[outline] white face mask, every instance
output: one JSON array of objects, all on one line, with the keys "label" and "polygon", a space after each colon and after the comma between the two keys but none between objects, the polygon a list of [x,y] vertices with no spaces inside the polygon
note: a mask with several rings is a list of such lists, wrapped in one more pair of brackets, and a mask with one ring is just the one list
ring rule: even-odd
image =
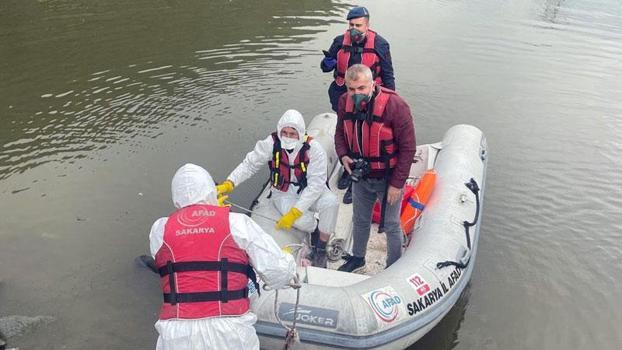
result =
[{"label": "white face mask", "polygon": [[291,150],[295,148],[298,145],[299,141],[298,139],[288,138],[290,137],[282,137],[284,136],[280,137],[281,145],[282,148],[287,150]]}]

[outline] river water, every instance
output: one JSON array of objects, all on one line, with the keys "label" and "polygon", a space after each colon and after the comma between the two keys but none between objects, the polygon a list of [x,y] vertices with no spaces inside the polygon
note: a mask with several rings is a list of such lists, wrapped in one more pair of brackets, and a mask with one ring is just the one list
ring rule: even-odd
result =
[{"label": "river water", "polygon": [[[326,90],[331,78],[319,70],[320,50],[328,48],[333,37],[343,31],[349,2],[268,0],[262,1],[185,0],[135,1],[5,0],[0,3],[0,281],[0,315],[49,315],[56,320],[8,342],[23,349],[152,349],[157,338],[153,326],[161,297],[154,276],[134,265],[133,258],[147,252],[150,223],[171,211],[170,180],[177,167],[188,161],[206,166],[218,181],[226,176],[258,139],[270,132],[285,109],[298,108],[309,122],[313,115],[330,110]],[[479,253],[469,289],[448,316],[412,349],[622,349],[622,286],[622,104],[622,4],[617,0],[397,1],[360,1],[372,12],[371,26],[391,42],[397,90],[412,106],[419,143],[437,142],[452,124],[467,123],[480,127],[487,136],[490,152]],[[248,205],[264,180],[258,177],[237,189],[231,199]]]}]

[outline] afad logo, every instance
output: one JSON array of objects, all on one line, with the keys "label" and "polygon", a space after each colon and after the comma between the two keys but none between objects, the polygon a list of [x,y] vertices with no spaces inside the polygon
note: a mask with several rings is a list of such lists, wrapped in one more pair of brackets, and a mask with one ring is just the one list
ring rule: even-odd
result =
[{"label": "afad logo", "polygon": [[386,287],[381,289],[375,290],[362,296],[371,307],[374,312],[379,319],[384,322],[389,323],[393,322],[399,315],[400,305],[402,304],[402,300],[392,287]]},{"label": "afad logo", "polygon": [[181,210],[178,214],[177,221],[182,225],[188,227],[196,227],[202,225],[217,214],[214,210],[209,210],[202,207],[193,206],[189,208]]},{"label": "afad logo", "polygon": [[407,281],[417,292],[419,296],[422,296],[426,294],[430,291],[430,287],[428,283],[420,276],[418,274],[414,274],[407,279]]}]

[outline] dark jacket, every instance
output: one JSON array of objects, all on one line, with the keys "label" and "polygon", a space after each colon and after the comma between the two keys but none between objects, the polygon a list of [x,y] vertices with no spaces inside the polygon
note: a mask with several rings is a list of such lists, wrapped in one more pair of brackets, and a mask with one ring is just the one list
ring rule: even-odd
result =
[{"label": "dark jacket", "polygon": [[[391,57],[389,44],[384,38],[377,34],[374,44],[376,53],[380,57],[381,77],[384,87],[395,90],[395,80]],[[346,91],[346,86],[339,86],[333,81],[329,88],[329,96],[333,110],[337,112],[337,105],[339,97]],[[337,59],[337,54],[343,43],[344,36],[343,34],[334,38],[333,42],[328,51],[330,57]],[[361,53],[352,53],[347,67],[361,63]],[[323,59],[320,65],[323,72],[329,72],[334,70],[334,68],[331,69],[324,64],[324,60]],[[361,43],[353,43],[353,46],[358,46],[363,47],[366,39]]]},{"label": "dark jacket", "polygon": [[[414,125],[409,106],[399,95],[392,95],[388,102],[382,117],[386,126],[392,129],[398,156],[396,165],[391,174],[389,181],[390,185],[397,188],[402,188],[409,175],[410,170],[416,149],[416,141]],[[345,108],[347,93],[344,93],[339,99],[337,112],[338,118],[335,136],[335,144],[336,152],[340,159],[344,156],[348,155],[350,150],[344,132],[343,118],[345,114]],[[368,176],[378,178],[384,176],[383,171],[374,171]],[[374,108],[371,105],[367,108]]]}]

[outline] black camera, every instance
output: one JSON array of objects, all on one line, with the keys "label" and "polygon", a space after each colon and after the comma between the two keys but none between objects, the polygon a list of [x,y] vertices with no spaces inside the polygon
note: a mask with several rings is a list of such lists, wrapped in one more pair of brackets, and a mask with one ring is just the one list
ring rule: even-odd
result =
[{"label": "black camera", "polygon": [[362,178],[369,174],[371,170],[369,162],[361,158],[353,159],[353,163],[351,163],[350,167],[352,171],[350,177],[352,182],[359,182],[361,178]]}]

